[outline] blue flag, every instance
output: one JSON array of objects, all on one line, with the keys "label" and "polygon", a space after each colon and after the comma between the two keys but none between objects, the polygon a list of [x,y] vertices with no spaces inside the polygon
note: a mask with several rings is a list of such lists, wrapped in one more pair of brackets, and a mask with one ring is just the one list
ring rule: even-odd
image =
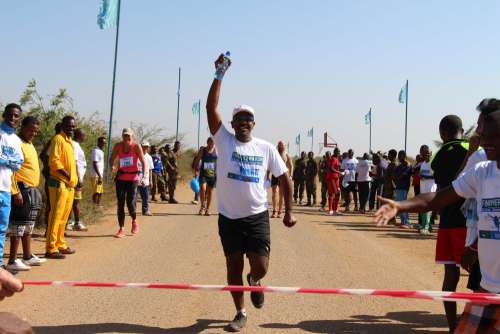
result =
[{"label": "blue flag", "polygon": [[313,136],[314,131],[312,127],[309,131],[308,129],[307,136],[309,137],[313,137]]},{"label": "blue flag", "polygon": [[192,111],[193,115],[197,116],[200,112],[199,102],[195,102],[192,107]]},{"label": "blue flag", "polygon": [[371,112],[372,114],[371,108],[370,110],[365,116],[365,124],[367,124],[367,125],[371,123]]},{"label": "blue flag", "polygon": [[118,17],[118,9],[120,0],[102,0],[101,5],[97,19],[97,24],[102,30],[116,26]]},{"label": "blue flag", "polygon": [[407,95],[407,85],[405,84],[401,89],[399,95],[399,103],[403,104],[406,103]]},{"label": "blue flag", "polygon": [[298,145],[300,145],[300,134],[298,134],[295,140],[295,143]]}]

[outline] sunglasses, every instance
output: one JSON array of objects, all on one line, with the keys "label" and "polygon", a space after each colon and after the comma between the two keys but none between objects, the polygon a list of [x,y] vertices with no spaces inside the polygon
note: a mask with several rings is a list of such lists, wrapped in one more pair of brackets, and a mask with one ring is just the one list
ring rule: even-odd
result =
[{"label": "sunglasses", "polygon": [[250,114],[238,114],[240,115],[236,115],[233,120],[236,121],[244,121],[253,122],[254,120],[254,116]]}]

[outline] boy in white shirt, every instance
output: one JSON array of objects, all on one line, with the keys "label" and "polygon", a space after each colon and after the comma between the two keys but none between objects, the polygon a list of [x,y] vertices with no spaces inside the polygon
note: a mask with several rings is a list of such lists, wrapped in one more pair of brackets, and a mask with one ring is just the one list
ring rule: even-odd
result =
[{"label": "boy in white shirt", "polygon": [[[433,172],[431,167],[430,160],[431,153],[427,145],[422,145],[420,149],[420,155],[422,160],[420,164],[419,170],[420,180],[420,193],[424,194],[436,191],[437,187],[434,180]],[[430,233],[430,224],[431,212],[424,212],[419,214],[420,220],[420,234],[426,235]]]},{"label": "boy in white shirt", "polygon": [[83,226],[85,225],[80,222],[80,209],[79,202],[83,199],[82,194],[82,189],[87,166],[85,155],[83,150],[80,145],[85,139],[85,134],[82,128],[77,128],[74,132],[74,138],[73,143],[74,151],[74,155],[76,163],[76,167],[78,176],[78,183],[76,187],[75,192],[73,203],[73,208],[72,208],[74,220],[68,222],[67,228],[68,230],[83,231],[87,231],[87,227]]},{"label": "boy in white shirt", "polygon": [[96,205],[100,205],[101,198],[103,193],[103,187],[104,165],[104,148],[106,144],[106,138],[102,136],[97,139],[97,146],[91,150],[91,156],[91,163],[90,173],[92,184],[93,196],[92,194],[93,203]]},{"label": "boy in white shirt", "polygon": [[[476,198],[478,219],[477,226],[477,244],[470,245],[468,249],[477,250],[478,258],[481,265],[481,292],[500,293],[500,153],[500,100],[492,99],[480,109],[484,117],[484,124],[480,134],[480,140],[489,161],[480,162],[472,169],[467,171],[456,179],[451,186],[434,193],[423,194],[407,201],[397,202],[385,199],[380,200],[386,204],[376,213],[375,220],[378,225],[384,225],[399,212],[423,212],[441,208],[466,198]],[[486,305],[468,303],[457,327],[449,328],[452,333],[484,333],[495,332],[500,326],[500,304]]]}]

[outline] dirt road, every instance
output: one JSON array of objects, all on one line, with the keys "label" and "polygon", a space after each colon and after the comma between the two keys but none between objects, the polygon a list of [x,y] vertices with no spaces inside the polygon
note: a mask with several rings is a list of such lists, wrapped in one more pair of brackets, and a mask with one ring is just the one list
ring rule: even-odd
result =
[{"label": "dirt road", "polygon": [[[296,212],[300,222],[294,229],[288,229],[278,220],[272,220],[272,245],[270,271],[263,284],[282,286],[376,288],[439,290],[441,284],[442,268],[434,264],[435,235],[423,238],[413,232],[394,228],[376,229],[367,217],[352,215],[334,218],[319,214],[316,208],[297,208]],[[115,215],[110,212],[87,232],[69,232],[68,243],[78,252],[64,260],[51,260],[43,266],[18,275],[21,279],[150,282],[179,282],[205,284],[225,284],[225,263],[217,232],[217,217],[200,217],[195,215],[197,208],[189,203],[192,194],[183,189],[179,197],[182,203],[177,205],[153,204],[154,217],[140,217],[141,227],[139,234],[121,239],[111,238],[117,227]],[[66,333],[82,334],[101,333],[223,333],[223,327],[235,314],[229,293],[154,290],[27,287],[23,293],[1,304],[1,310],[13,312],[29,321],[39,334]],[[245,333],[424,333],[447,332],[442,306],[439,302],[366,297],[267,294],[265,307],[259,311],[253,308],[247,295],[248,326]],[[43,239],[35,243],[37,252],[43,253]],[[461,286],[462,291],[467,277],[463,276]]]}]

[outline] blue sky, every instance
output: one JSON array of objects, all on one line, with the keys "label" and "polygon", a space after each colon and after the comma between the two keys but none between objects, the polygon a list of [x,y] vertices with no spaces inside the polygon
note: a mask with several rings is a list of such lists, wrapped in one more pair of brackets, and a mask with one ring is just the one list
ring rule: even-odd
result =
[{"label": "blue sky", "polygon": [[[122,10],[118,67],[115,127],[117,132],[132,121],[161,125],[171,133],[175,132],[177,76],[178,67],[182,66],[181,110],[180,131],[186,134],[186,145],[196,145],[196,122],[191,112],[191,105],[201,97],[203,106],[213,75],[213,60],[222,50],[232,51],[233,66],[224,80],[221,108],[227,122],[233,106],[242,103],[253,105],[257,113],[255,135],[274,142],[280,139],[290,143],[290,152],[295,153],[294,137],[301,131],[303,149],[310,149],[310,138],[306,137],[307,128],[315,127],[315,142],[320,141],[325,130],[338,141],[342,149],[353,148],[360,153],[368,150],[368,128],[364,123],[364,115],[373,107],[373,148],[384,150],[404,146],[404,106],[398,103],[398,94],[406,79],[410,81],[409,104],[409,154],[414,155],[419,146],[438,138],[437,123],[445,114],[456,114],[462,117],[465,127],[474,124],[476,117],[475,107],[483,97],[500,97],[500,29],[498,25],[500,2],[495,0],[473,1],[458,0],[370,1],[201,1],[122,0]],[[16,101],[30,78],[37,79],[42,92],[49,94],[64,86],[74,99],[77,111],[87,115],[99,110],[104,121],[108,119],[111,87],[114,38],[114,29],[100,31],[95,21],[100,1],[36,0],[12,0],[0,2],[2,54],[0,58],[0,102]],[[206,119],[202,117],[202,136],[206,137]]]}]

